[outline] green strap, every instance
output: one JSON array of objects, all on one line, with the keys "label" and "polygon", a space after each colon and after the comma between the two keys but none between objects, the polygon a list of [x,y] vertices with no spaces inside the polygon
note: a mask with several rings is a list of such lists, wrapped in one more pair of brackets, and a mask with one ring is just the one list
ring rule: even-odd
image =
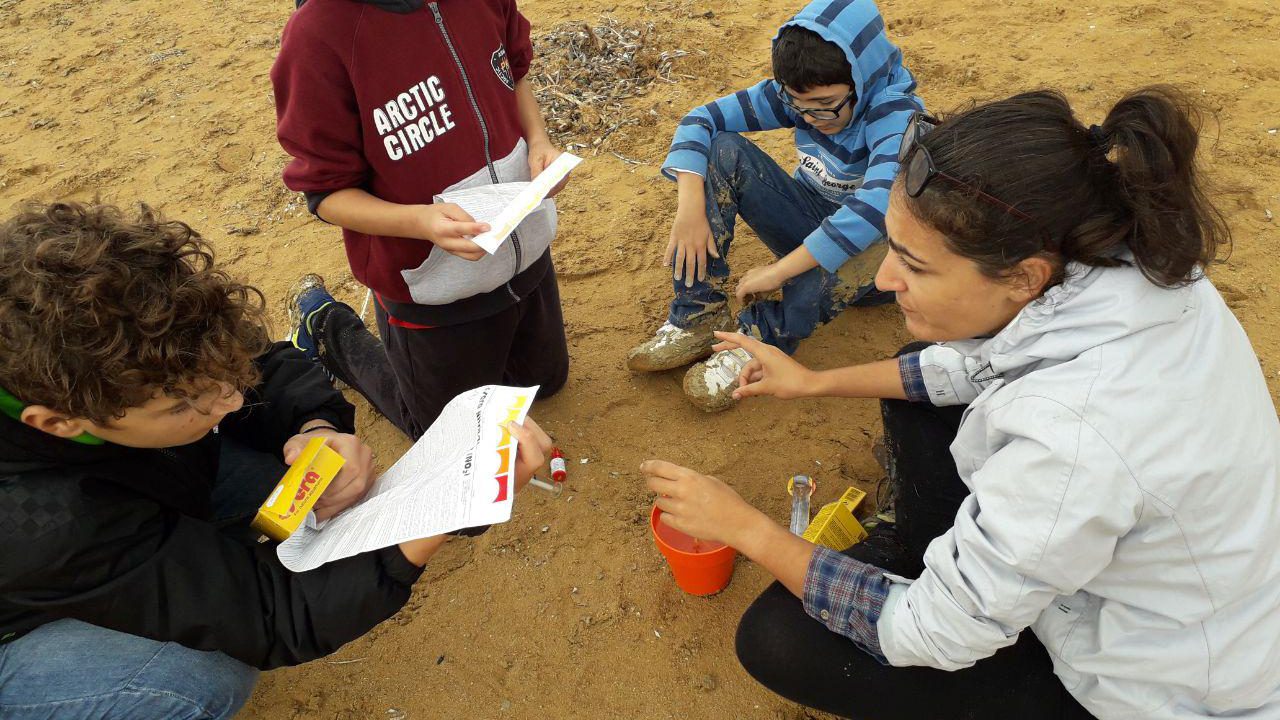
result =
[{"label": "green strap", "polygon": [[[21,412],[27,406],[4,388],[0,386],[0,412],[21,423]],[[69,440],[88,445],[102,445],[106,441],[102,439],[85,432]]]}]

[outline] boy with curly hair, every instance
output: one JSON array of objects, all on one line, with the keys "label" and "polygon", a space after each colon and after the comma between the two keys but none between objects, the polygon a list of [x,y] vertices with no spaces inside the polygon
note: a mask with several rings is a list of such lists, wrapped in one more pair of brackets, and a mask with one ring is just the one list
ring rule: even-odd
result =
[{"label": "boy with curly hair", "polygon": [[[354,434],[354,411],[320,369],[287,343],[270,344],[261,322],[262,295],[218,270],[210,246],[185,223],[164,220],[144,206],[135,218],[110,205],[59,203],[24,210],[0,227],[0,620],[0,716],[78,718],[231,717],[247,699],[259,669],[302,663],[332,652],[399,610],[443,536],[418,540],[336,561],[308,573],[290,573],[248,523],[308,439],[322,437],[348,461],[314,509],[319,519],[330,517],[362,498],[372,481],[372,453]],[[549,440],[532,426],[511,428],[521,442],[518,469],[525,481]]]}]

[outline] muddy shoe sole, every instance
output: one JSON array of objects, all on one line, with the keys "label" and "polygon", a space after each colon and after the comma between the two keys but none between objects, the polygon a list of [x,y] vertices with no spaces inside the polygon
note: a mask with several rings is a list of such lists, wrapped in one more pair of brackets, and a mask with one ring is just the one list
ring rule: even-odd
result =
[{"label": "muddy shoe sole", "polygon": [[719,313],[715,319],[702,325],[686,330],[685,336],[677,339],[653,338],[634,348],[627,354],[626,365],[630,370],[638,372],[658,372],[679,368],[707,358],[713,353],[712,348],[716,341],[712,331],[736,329],[735,320],[727,313]]},{"label": "muddy shoe sole", "polygon": [[656,343],[652,340],[632,350],[628,355],[626,362],[629,369],[638,372],[657,372],[675,369],[706,358],[712,354],[712,347],[715,341],[709,333],[706,339],[698,338],[697,342],[687,343],[671,342],[658,347],[653,347]]}]

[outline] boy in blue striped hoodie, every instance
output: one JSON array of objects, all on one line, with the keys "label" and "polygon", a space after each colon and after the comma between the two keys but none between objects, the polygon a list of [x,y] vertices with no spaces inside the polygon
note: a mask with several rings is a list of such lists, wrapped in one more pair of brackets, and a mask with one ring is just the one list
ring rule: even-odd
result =
[{"label": "boy in blue striped hoodie", "polygon": [[[773,78],[698,108],[681,120],[662,171],[678,184],[678,207],[665,260],[673,269],[675,295],[667,321],[653,337],[630,352],[627,366],[636,371],[668,370],[712,356],[691,368],[684,380],[685,392],[696,405],[711,412],[731,406],[734,382],[749,356],[740,350],[711,353],[715,330],[740,329],[790,353],[819,325],[831,320],[849,304],[869,304],[888,299],[876,291],[871,280],[883,250],[884,221],[902,133],[912,112],[924,108],[914,93],[916,81],[902,63],[901,52],[886,38],[883,20],[873,0],[814,0],[781,28],[773,41]],[[730,270],[725,258],[732,240],[736,216],[741,216],[778,259],[774,263],[747,271],[735,292],[741,302],[782,289],[782,301],[760,300],[747,305],[733,321],[723,287]],[[792,128],[800,162],[791,175],[741,133]]]}]

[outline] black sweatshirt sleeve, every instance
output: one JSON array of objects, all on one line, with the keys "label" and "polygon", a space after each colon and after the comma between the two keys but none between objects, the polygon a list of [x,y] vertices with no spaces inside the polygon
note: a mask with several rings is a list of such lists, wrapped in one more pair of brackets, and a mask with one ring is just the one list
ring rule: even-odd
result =
[{"label": "black sweatshirt sleeve", "polygon": [[327,655],[395,613],[404,605],[421,570],[407,561],[397,547],[364,553],[303,573],[290,573],[277,559],[274,544],[248,545],[223,534],[207,523],[164,511],[151,502],[124,495],[114,486],[102,482],[88,497],[69,491],[63,521],[22,543],[32,551],[0,555],[0,600],[53,617],[77,619],[106,628],[202,650],[215,650],[262,669],[298,664]]},{"label": "black sweatshirt sleeve", "polygon": [[287,342],[279,342],[257,360],[262,379],[258,386],[246,393],[244,408],[222,420],[220,430],[253,448],[280,456],[284,443],[308,420],[323,419],[344,432],[354,432],[354,408],[331,383],[322,369]]},{"label": "black sweatshirt sleeve", "polygon": [[305,192],[304,194],[308,209],[314,217],[328,224],[332,224],[319,215],[318,209],[325,199],[335,191],[316,191],[314,192]]}]

